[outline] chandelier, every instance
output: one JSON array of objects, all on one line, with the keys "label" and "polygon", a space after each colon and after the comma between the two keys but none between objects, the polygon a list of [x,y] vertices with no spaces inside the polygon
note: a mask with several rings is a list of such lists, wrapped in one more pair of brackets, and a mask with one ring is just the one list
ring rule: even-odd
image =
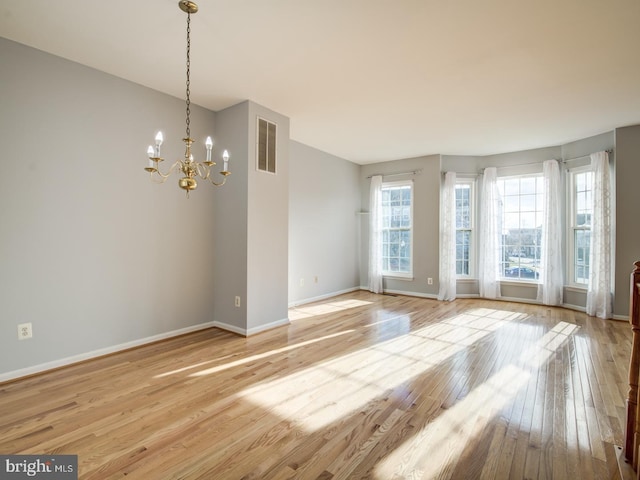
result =
[{"label": "chandelier", "polygon": [[194,142],[190,135],[190,16],[198,11],[198,7],[196,3],[186,0],[180,0],[179,8],[187,14],[187,38],[186,61],[186,137],[182,139],[186,146],[184,158],[176,161],[165,174],[159,170],[159,162],[164,161],[161,157],[161,146],[163,142],[162,132],[158,132],[155,138],[155,147],[150,145],[147,151],[149,163],[145,170],[150,173],[151,181],[155,183],[164,183],[174,171],[180,171],[184,176],[178,180],[179,187],[185,190],[188,199],[189,192],[197,187],[196,177],[209,181],[215,186],[223,186],[227,177],[231,173],[228,169],[229,153],[225,149],[222,155],[223,163],[223,169],[219,172],[222,176],[222,182],[216,183],[211,177],[211,169],[216,163],[211,160],[213,143],[211,137],[207,137],[205,142],[206,152],[206,160],[202,162],[196,162],[191,151],[191,147]]}]

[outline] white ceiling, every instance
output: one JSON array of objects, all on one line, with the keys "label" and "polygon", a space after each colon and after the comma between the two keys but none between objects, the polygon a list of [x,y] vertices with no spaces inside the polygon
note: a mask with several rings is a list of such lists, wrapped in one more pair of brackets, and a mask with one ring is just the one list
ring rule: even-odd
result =
[{"label": "white ceiling", "polygon": [[[561,144],[640,122],[640,0],[360,0],[199,0],[200,11],[192,17],[191,101],[217,111],[247,98],[291,118],[291,138],[360,164],[432,154],[485,155]],[[184,97],[186,33],[186,15],[177,7],[177,0],[0,0],[0,35],[179,97]]]}]

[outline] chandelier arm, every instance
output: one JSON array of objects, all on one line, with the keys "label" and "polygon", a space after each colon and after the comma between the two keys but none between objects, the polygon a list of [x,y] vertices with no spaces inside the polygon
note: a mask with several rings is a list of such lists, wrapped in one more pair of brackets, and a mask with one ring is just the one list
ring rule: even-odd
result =
[{"label": "chandelier arm", "polygon": [[165,183],[168,177],[154,176],[153,173],[158,173],[156,172],[152,172],[150,175],[151,182],[157,184],[161,184]]},{"label": "chandelier arm", "polygon": [[198,176],[204,180],[208,180],[210,175],[210,167],[207,166],[199,162],[197,163],[196,164],[196,169]]},{"label": "chandelier arm", "polygon": [[212,178],[208,178],[208,179],[210,182],[212,184],[217,187],[222,186],[225,184],[227,177],[228,176],[223,176],[223,178],[222,182],[218,183],[214,181],[213,180]]},{"label": "chandelier arm", "polygon": [[159,168],[154,172],[158,174],[159,178],[160,177],[164,179],[161,183],[165,183],[164,182],[176,169],[177,168],[181,167],[182,161],[178,160],[171,166],[167,172],[168,173],[162,173],[159,169]]},{"label": "chandelier arm", "polygon": [[[224,175],[222,182],[216,182],[212,179],[211,174],[211,167],[198,162],[196,165],[197,172],[200,178],[204,180],[208,180],[212,184],[215,186],[221,186],[225,184],[228,174]],[[206,174],[202,173],[206,172]]]}]

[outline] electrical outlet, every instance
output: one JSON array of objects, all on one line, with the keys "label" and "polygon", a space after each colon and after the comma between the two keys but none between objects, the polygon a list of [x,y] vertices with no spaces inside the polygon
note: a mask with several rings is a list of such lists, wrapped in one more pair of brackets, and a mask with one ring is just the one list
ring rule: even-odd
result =
[{"label": "electrical outlet", "polygon": [[32,323],[28,322],[30,323],[17,324],[18,332],[18,339],[21,340],[29,339],[33,337],[32,327]]},{"label": "electrical outlet", "polygon": [[314,279],[314,283],[316,283],[317,285],[318,281],[318,276],[315,276]]},{"label": "electrical outlet", "polygon": [[239,296],[235,296],[235,307],[240,307],[241,305],[241,297]]},{"label": "electrical outlet", "polygon": [[427,280],[427,284],[430,285],[434,284],[433,283],[433,278],[429,277]]},{"label": "electrical outlet", "polygon": [[301,278],[300,281],[300,285],[301,287],[304,286],[304,278]]}]

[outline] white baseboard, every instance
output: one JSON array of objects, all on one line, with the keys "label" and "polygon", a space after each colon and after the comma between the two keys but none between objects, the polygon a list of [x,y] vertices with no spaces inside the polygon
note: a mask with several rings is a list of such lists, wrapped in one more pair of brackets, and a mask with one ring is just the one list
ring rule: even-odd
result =
[{"label": "white baseboard", "polygon": [[279,320],[270,323],[247,329],[239,327],[229,324],[222,322],[214,321],[213,324],[215,327],[238,334],[245,337],[278,327],[290,324],[290,320],[287,318]]},{"label": "white baseboard", "polygon": [[322,300],[344,294],[363,289],[366,290],[366,287],[353,287],[351,288],[342,290],[318,296],[305,299],[297,300],[289,303],[288,307],[290,308]]},{"label": "white baseboard", "polygon": [[[509,302],[522,303],[544,306],[544,304],[536,300],[511,297],[500,297],[494,300]],[[420,293],[391,290],[385,290],[384,293],[396,294],[410,296],[433,299],[437,299],[437,295]],[[557,305],[559,307],[581,312],[586,314],[586,308],[570,304]],[[482,298],[477,294],[460,294],[455,297],[458,298]],[[630,317],[623,315],[613,315],[612,319],[619,321],[628,321]],[[360,289],[367,290],[367,287],[360,287]]]},{"label": "white baseboard", "polygon": [[212,325],[223,330],[238,334],[242,336],[247,336],[247,331],[246,329],[229,324],[222,322],[214,321]]},{"label": "white baseboard", "polygon": [[249,328],[247,331],[247,336],[255,334],[268,330],[282,326],[291,324],[289,318],[285,318],[273,322],[255,327]]},{"label": "white baseboard", "polygon": [[399,295],[415,297],[431,299],[437,300],[437,295],[435,294],[430,294],[418,292],[405,291],[397,290],[389,290],[385,289],[383,294],[395,294]]},{"label": "white baseboard", "polygon": [[[430,294],[418,292],[405,291],[397,290],[391,290],[385,289],[382,294],[390,294],[408,296],[423,298],[432,299],[437,299],[437,294]],[[357,289],[368,291],[370,287],[366,286],[361,286]]]},{"label": "white baseboard", "polygon": [[0,383],[62,367],[125,350],[151,343],[215,326],[213,322],[209,322],[151,336],[136,340],[68,357],[4,373],[0,373]]},{"label": "white baseboard", "polygon": [[564,308],[572,310],[577,311],[584,313],[586,313],[586,308],[581,306],[577,306],[577,305],[563,303],[561,306]]}]

